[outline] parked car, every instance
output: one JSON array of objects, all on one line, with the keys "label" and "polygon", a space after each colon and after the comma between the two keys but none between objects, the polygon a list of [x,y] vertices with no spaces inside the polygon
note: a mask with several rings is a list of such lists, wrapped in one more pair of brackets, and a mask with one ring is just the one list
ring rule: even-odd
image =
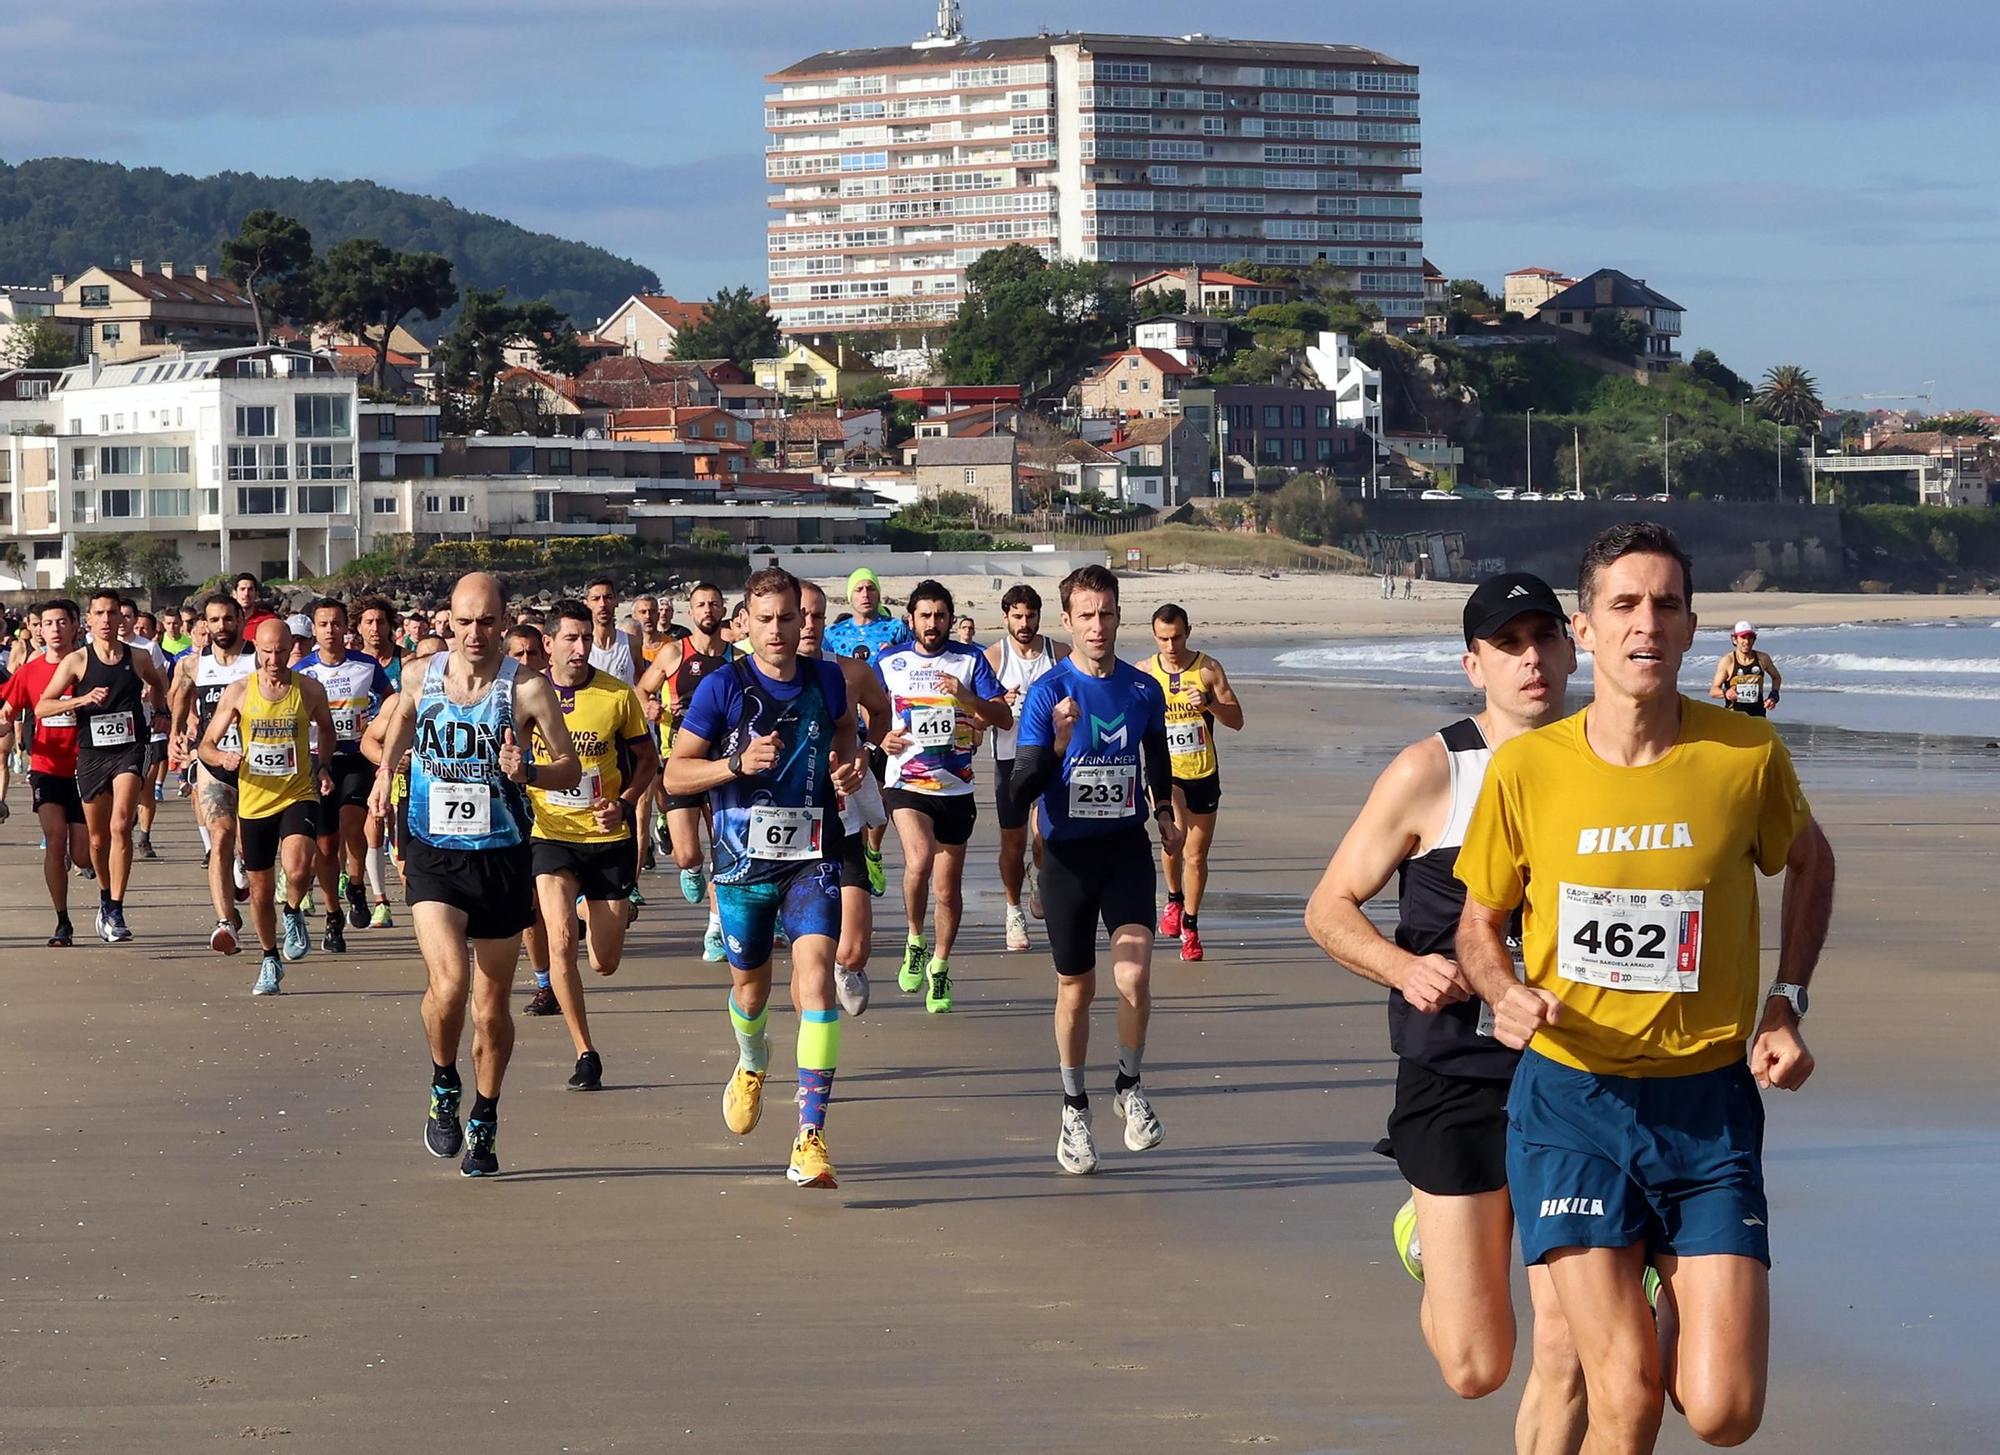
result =
[{"label": "parked car", "polygon": [[1426,501],[1455,501],[1460,498],[1451,491],[1435,489],[1426,489],[1421,494],[1419,498]]},{"label": "parked car", "polygon": [[1540,502],[1547,498],[1542,492],[1527,490],[1522,490],[1514,498],[1519,501],[1529,501]]},{"label": "parked car", "polygon": [[1674,497],[1666,493],[1655,493],[1645,497],[1649,501],[1656,501],[1660,502],[1671,501]]},{"label": "parked car", "polygon": [[1639,498],[1636,493],[1620,493],[1611,497],[1614,501],[1625,502],[1636,502]]},{"label": "parked car", "polygon": [[1513,500],[1517,498],[1519,492],[1517,487],[1504,487],[1495,489],[1492,493],[1494,498],[1500,500]]},{"label": "parked car", "polygon": [[1556,493],[1550,497],[1558,500],[1573,501],[1581,501],[1589,498],[1582,490],[1574,489],[1568,491]]}]

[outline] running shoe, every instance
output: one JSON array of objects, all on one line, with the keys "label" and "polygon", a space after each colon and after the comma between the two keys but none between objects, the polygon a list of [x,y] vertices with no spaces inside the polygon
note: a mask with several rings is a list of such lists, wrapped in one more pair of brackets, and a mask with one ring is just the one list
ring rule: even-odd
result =
[{"label": "running shoe", "polygon": [[730,1132],[739,1136],[748,1134],[758,1123],[761,1117],[761,1096],[766,1073],[753,1071],[739,1064],[726,1087],[723,1099],[723,1113],[725,1124]]},{"label": "running shoe", "polygon": [[211,850],[205,848],[201,857],[200,866],[204,873],[208,870],[211,854]]},{"label": "running shoe", "polygon": [[464,1133],[458,1117],[461,1095],[460,1088],[433,1085],[430,1089],[430,1107],[425,1124],[424,1143],[432,1155],[442,1159],[457,1155],[464,1143]]},{"label": "running shoe", "polygon": [[341,895],[348,905],[347,916],[348,927],[362,929],[370,926],[370,914],[364,888],[360,883],[352,882],[344,874]]},{"label": "running shoe", "polygon": [[57,948],[72,947],[74,943],[74,927],[67,915],[57,915],[54,929],[47,941],[48,947]]},{"label": "running shoe", "polygon": [[868,1006],[870,997],[870,983],[865,969],[851,969],[837,965],[835,972],[837,1001],[843,1013],[848,1016],[857,1018],[864,1014]]},{"label": "running shoe", "polygon": [[149,833],[140,833],[135,836],[135,852],[140,859],[148,861],[157,861],[159,857],[151,842]]},{"label": "running shoe", "polygon": [[927,948],[922,938],[910,938],[906,944],[905,955],[898,973],[898,984],[900,989],[907,993],[912,993],[922,988],[924,981],[924,968],[927,957]]},{"label": "running shoe", "polygon": [[1182,932],[1183,905],[1180,901],[1169,899],[1162,910],[1158,924],[1158,933],[1163,936],[1179,937]]},{"label": "running shoe", "polygon": [[551,986],[538,986],[522,1012],[528,1016],[544,1017],[560,1014],[560,1004]]},{"label": "running shoe", "polygon": [[468,1178],[498,1175],[500,1169],[496,1152],[497,1122],[485,1119],[469,1118],[465,1127],[465,1149],[460,1168],[461,1175]]},{"label": "running shoe", "polygon": [[236,930],[233,924],[227,920],[218,920],[211,934],[209,943],[212,950],[227,956],[233,956],[239,952],[240,947]]},{"label": "running shoe", "polygon": [[303,959],[310,951],[310,935],[304,910],[286,907],[282,909],[283,925],[282,950],[285,959],[294,962]]},{"label": "running shoe", "polygon": [[1163,1126],[1141,1087],[1134,1085],[1116,1093],[1114,1100],[1114,1111],[1125,1119],[1124,1141],[1128,1149],[1135,1152],[1147,1150],[1160,1145],[1164,1136]]},{"label": "running shoe", "polygon": [[691,869],[684,869],[679,872],[679,887],[685,901],[691,905],[700,904],[705,891],[705,876],[703,870],[699,867]]},{"label": "running shoe", "polygon": [[1658,1300],[1662,1284],[1662,1280],[1657,1268],[1649,1263],[1644,1270],[1642,1277],[1642,1289],[1649,1308],[1657,1313]]},{"label": "running shoe", "polygon": [[275,951],[264,953],[260,961],[260,969],[256,980],[253,985],[253,996],[269,996],[281,993],[281,983],[284,973],[283,962]]},{"label": "running shoe", "polygon": [[377,929],[392,927],[394,922],[390,906],[386,901],[377,902],[368,920],[368,927]]},{"label": "running shoe", "polygon": [[345,936],[345,918],[339,910],[330,910],[326,916],[325,929],[321,942],[322,951],[332,954],[344,954],[348,951]]},{"label": "running shoe", "polygon": [[1098,1164],[1088,1108],[1071,1107],[1066,1102],[1063,1107],[1056,1157],[1061,1169],[1074,1175],[1094,1173]]},{"label": "running shoe", "polygon": [[77,876],[85,880],[94,881],[97,877],[93,868],[87,865],[79,865],[76,869]]},{"label": "running shoe", "polygon": [[1033,918],[1040,920],[1045,919],[1045,909],[1038,869],[1031,859],[1026,867],[1027,886],[1029,893],[1029,911]]},{"label": "running shoe", "polygon": [[569,1091],[594,1091],[602,1088],[602,1066],[600,1054],[593,1050],[585,1052],[578,1057],[574,1071],[566,1085]]},{"label": "running shoe", "polygon": [[1414,1196],[1399,1208],[1392,1222],[1392,1236],[1397,1254],[1402,1265],[1412,1278],[1422,1284],[1424,1278]]},{"label": "running shoe", "polygon": [[106,915],[110,928],[109,941],[113,943],[129,942],[135,937],[125,921],[122,906],[111,908]]},{"label": "running shoe", "polygon": [[95,931],[100,940],[106,943],[113,943],[115,938],[112,932],[110,912],[107,906],[100,905],[95,915]]},{"label": "running shoe", "polygon": [[249,885],[246,871],[240,859],[233,860],[234,892],[235,903],[246,903],[249,897]]},{"label": "running shoe", "polygon": [[646,902],[638,886],[635,882],[628,892],[627,899],[630,905],[636,908],[645,906]]},{"label": "running shoe", "polygon": [[164,780],[153,784],[153,798],[155,803],[163,802],[164,798]]},{"label": "running shoe", "polygon": [[1005,917],[1005,939],[1006,949],[1011,952],[1027,951],[1030,947],[1025,911],[1019,904],[1006,906]]},{"label": "running shoe", "polygon": [[789,1181],[798,1187],[832,1189],[837,1187],[836,1173],[830,1161],[820,1127],[803,1127],[794,1142],[787,1174]]},{"label": "running shoe", "polygon": [[1180,959],[1186,962],[1201,962],[1204,958],[1204,951],[1197,927],[1183,923],[1180,939]]},{"label": "running shoe", "polygon": [[926,1012],[933,1014],[952,1012],[954,1005],[954,1000],[948,961],[941,957],[934,956],[929,959],[925,974],[926,988]]},{"label": "running shoe", "polygon": [[886,892],[886,874],[880,848],[864,847],[864,860],[870,893],[875,897],[880,897]]},{"label": "running shoe", "polygon": [[719,926],[711,925],[704,933],[702,957],[705,962],[714,963],[723,961],[726,956],[726,950],[723,933]]},{"label": "running shoe", "polygon": [[673,850],[670,827],[663,812],[655,818],[653,823],[648,858],[663,857],[671,857]]}]

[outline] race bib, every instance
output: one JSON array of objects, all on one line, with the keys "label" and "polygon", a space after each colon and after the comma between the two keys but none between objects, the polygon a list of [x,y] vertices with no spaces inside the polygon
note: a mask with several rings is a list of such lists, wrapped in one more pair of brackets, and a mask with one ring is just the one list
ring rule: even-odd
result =
[{"label": "race bib", "polygon": [[1168,750],[1171,755],[1188,756],[1201,754],[1207,747],[1208,737],[1205,723],[1198,719],[1190,721],[1168,724],[1166,731]]},{"label": "race bib", "polygon": [[1633,991],[1682,993],[1698,991],[1703,895],[1700,891],[1607,889],[1560,883],[1557,966],[1561,978],[1603,988]]},{"label": "race bib", "polygon": [[267,778],[283,778],[293,776],[297,770],[296,744],[290,740],[280,743],[256,743],[251,745],[243,759],[244,766],[253,776]]},{"label": "race bib", "polygon": [[134,741],[135,726],[133,713],[127,711],[93,717],[90,726],[90,745],[96,748],[110,748],[128,745]]},{"label": "race bib", "polygon": [[352,704],[336,704],[331,706],[331,715],[337,740],[345,742],[357,740],[362,725],[360,711]]},{"label": "race bib", "polygon": [[76,725],[76,719],[73,711],[37,719],[38,725],[43,728],[54,729],[73,729]]},{"label": "race bib", "polygon": [[955,733],[957,712],[954,705],[914,705],[909,710],[910,725],[909,730],[912,741],[919,749],[945,749],[952,745]]},{"label": "race bib", "polygon": [[549,805],[569,809],[589,809],[597,797],[601,784],[601,771],[594,769],[585,769],[577,785],[570,789],[552,790],[545,794],[545,800]]},{"label": "race bib", "polygon": [[821,809],[809,807],[798,808],[759,804],[751,808],[748,839],[750,855],[754,859],[776,861],[816,860],[821,857],[822,831]]},{"label": "race bib", "polygon": [[491,791],[485,783],[452,783],[433,781],[429,787],[429,833],[438,836],[483,836],[491,832]]},{"label": "race bib", "polygon": [[1132,763],[1078,765],[1071,770],[1069,781],[1068,816],[1073,819],[1117,819],[1131,816],[1136,800],[1136,768]]},{"label": "race bib", "polygon": [[233,722],[219,738],[216,745],[218,750],[223,752],[236,753],[241,751],[241,738],[237,724]]}]

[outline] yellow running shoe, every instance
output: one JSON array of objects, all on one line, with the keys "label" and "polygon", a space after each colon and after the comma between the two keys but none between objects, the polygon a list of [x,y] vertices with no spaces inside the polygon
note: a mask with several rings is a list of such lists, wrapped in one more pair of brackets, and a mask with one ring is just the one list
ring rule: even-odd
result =
[{"label": "yellow running shoe", "polygon": [[1404,1269],[1420,1284],[1424,1281],[1421,1252],[1417,1231],[1416,1207],[1413,1196],[1397,1211],[1392,1224],[1392,1233],[1397,1253]]},{"label": "yellow running shoe", "polygon": [[739,1064],[725,1089],[723,1100],[723,1117],[728,1131],[739,1136],[746,1135],[755,1128],[761,1117],[761,1095],[766,1073],[753,1071]]},{"label": "yellow running shoe", "polygon": [[806,1127],[801,1129],[795,1141],[787,1174],[789,1180],[799,1187],[832,1189],[837,1186],[835,1170],[830,1162],[821,1130],[815,1127]]}]

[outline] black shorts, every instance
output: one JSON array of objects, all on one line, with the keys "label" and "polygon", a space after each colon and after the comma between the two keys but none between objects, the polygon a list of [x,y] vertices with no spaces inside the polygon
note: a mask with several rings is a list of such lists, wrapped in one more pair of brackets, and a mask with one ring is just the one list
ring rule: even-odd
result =
[{"label": "black shorts", "polygon": [[153,739],[148,741],[144,765],[144,775],[150,778],[156,770],[164,767],[168,758],[168,742],[163,739]]},{"label": "black shorts", "polygon": [[76,825],[85,821],[75,777],[41,772],[30,772],[31,804],[37,813],[46,805],[62,807],[67,824]]},{"label": "black shorts", "polygon": [[535,906],[532,855],[529,843],[479,851],[440,849],[410,834],[404,841],[403,853],[408,903],[438,902],[463,912],[467,916],[466,936],[473,940],[504,939],[519,935],[533,923]]},{"label": "black shorts", "polygon": [[147,745],[141,741],[120,747],[101,749],[79,746],[75,789],[81,802],[88,802],[109,792],[115,778],[128,773],[143,779],[146,769]]},{"label": "black shorts", "polygon": [[962,846],[969,842],[976,820],[977,810],[974,795],[970,793],[946,795],[912,791],[901,788],[885,788],[882,796],[892,819],[898,809],[910,809],[923,814],[931,821],[932,835],[938,844],[950,847]]},{"label": "black shorts", "polygon": [[276,863],[282,839],[296,836],[317,838],[321,821],[319,801],[307,800],[292,804],[274,814],[258,818],[238,817],[240,853],[246,871],[269,871]]},{"label": "black shorts", "polygon": [[660,793],[660,807],[663,812],[691,809],[704,809],[708,806],[709,798],[706,792],[684,795],[669,794],[662,789]]},{"label": "black shorts", "polygon": [[367,811],[376,775],[374,766],[358,753],[336,753],[330,762],[329,772],[333,782],[333,794],[321,798],[321,832],[331,837],[338,831],[340,810],[351,807]]},{"label": "black shorts", "polygon": [[1387,1124],[1388,1135],[1377,1144],[1374,1151],[1394,1159],[1406,1181],[1419,1190],[1435,1196],[1467,1196],[1500,1190],[1507,1186],[1506,1155],[1508,1081],[1448,1076],[1409,1059],[1399,1059],[1395,1102]]},{"label": "black shorts", "polygon": [[1011,785],[1011,780],[1015,759],[995,759],[993,764],[994,776],[994,799],[997,822],[1002,830],[1016,830],[1028,827],[1033,815],[1033,804],[1015,807]]},{"label": "black shorts", "polygon": [[842,888],[860,888],[872,897],[881,898],[882,892],[874,889],[868,872],[867,857],[867,838],[864,831],[858,830],[843,835],[840,859]]},{"label": "black shorts", "polygon": [[537,878],[567,873],[576,880],[579,894],[591,901],[626,900],[636,882],[637,846],[634,837],[599,843],[584,843],[538,837],[531,839],[532,871]]},{"label": "black shorts", "polygon": [[1189,813],[1197,815],[1209,815],[1217,812],[1220,798],[1220,777],[1219,772],[1197,779],[1173,778],[1173,785],[1182,791]]},{"label": "black shorts", "polygon": [[1151,841],[1142,825],[1103,835],[1048,842],[1040,881],[1048,936],[1057,973],[1078,976],[1095,970],[1098,924],[1109,934],[1126,925],[1144,926],[1150,936],[1155,922],[1155,870]]}]

